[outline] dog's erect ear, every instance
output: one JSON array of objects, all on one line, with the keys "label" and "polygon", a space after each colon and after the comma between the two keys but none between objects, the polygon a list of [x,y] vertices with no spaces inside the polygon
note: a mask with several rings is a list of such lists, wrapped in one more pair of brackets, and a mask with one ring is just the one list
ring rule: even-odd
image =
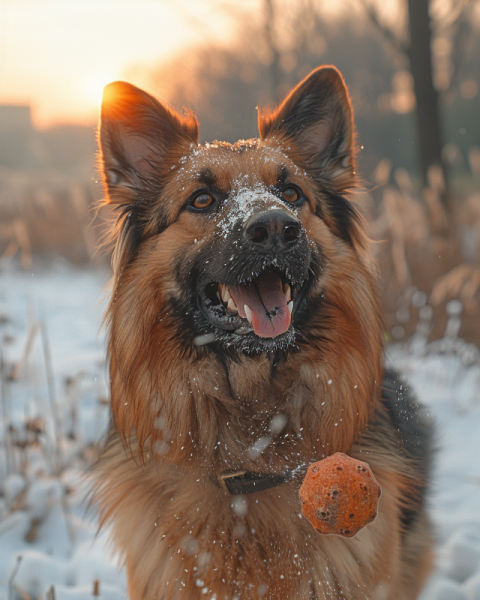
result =
[{"label": "dog's erect ear", "polygon": [[150,95],[129,83],[118,81],[105,86],[102,102],[99,135],[99,142],[101,153],[101,162],[108,198],[111,203],[124,204],[135,201],[147,194],[154,194],[161,189],[162,181],[171,164],[183,155],[191,145],[198,143],[198,123],[194,115],[188,115],[184,118],[164,106]]},{"label": "dog's erect ear", "polygon": [[354,174],[353,115],[346,87],[341,75],[335,67],[328,66],[317,68],[293,89],[280,106],[273,111],[260,111],[258,117],[258,128],[262,140],[275,138],[284,145],[292,145],[291,150],[298,153],[305,167],[331,182],[335,189],[339,191],[353,185]]}]

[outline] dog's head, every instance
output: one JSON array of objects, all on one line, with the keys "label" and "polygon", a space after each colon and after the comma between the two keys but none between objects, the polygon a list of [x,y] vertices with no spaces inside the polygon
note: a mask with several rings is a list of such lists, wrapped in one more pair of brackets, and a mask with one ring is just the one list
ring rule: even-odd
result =
[{"label": "dog's head", "polygon": [[[318,69],[297,86],[275,112],[259,114],[260,139],[242,140],[233,145],[225,143],[197,145],[197,122],[191,114],[185,119],[167,109],[146,93],[126,83],[118,82],[106,87],[102,109],[100,139],[105,180],[110,201],[121,206],[122,214],[117,252],[117,272],[128,270],[136,262],[158,263],[159,271],[150,273],[159,284],[156,294],[163,294],[163,310],[175,315],[186,343],[199,345],[208,344],[240,352],[255,353],[295,346],[295,334],[309,321],[309,294],[317,282],[328,255],[322,245],[336,242],[351,246],[361,244],[355,211],[342,194],[354,184],[353,128],[351,108],[343,81],[338,71],[331,67]],[[159,277],[167,264],[168,272]]]},{"label": "dog's head", "polygon": [[324,359],[332,364],[342,346],[347,364],[353,352],[366,364],[369,352],[374,375],[365,380],[378,378],[380,326],[361,220],[345,193],[355,185],[355,172],[352,111],[343,78],[334,67],[317,68],[293,90],[277,109],[258,113],[259,139],[198,145],[198,125],[194,115],[180,116],[134,86],[119,81],[105,88],[99,136],[102,168],[109,202],[119,207],[120,216],[116,231],[114,291],[110,308],[110,363],[125,392],[138,398],[152,398],[160,387],[167,396],[169,380],[160,381],[161,365],[185,365],[184,359],[214,354],[221,359],[244,360],[264,353],[275,363],[304,349],[303,361]]}]

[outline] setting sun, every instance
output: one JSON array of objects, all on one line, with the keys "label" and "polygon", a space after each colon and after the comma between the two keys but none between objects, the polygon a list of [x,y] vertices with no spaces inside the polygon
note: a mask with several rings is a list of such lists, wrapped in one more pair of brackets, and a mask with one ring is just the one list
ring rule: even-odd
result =
[{"label": "setting sun", "polygon": [[92,108],[99,108],[101,101],[104,87],[109,83],[116,80],[121,79],[121,73],[108,73],[98,73],[94,74],[86,80],[83,89],[83,95],[86,101],[90,104]]},{"label": "setting sun", "polygon": [[[185,20],[181,6],[152,0],[139,0],[134,3],[129,0],[85,0],[81,3],[72,3],[59,0],[6,0],[0,4],[1,37],[0,42],[0,104],[29,104],[32,108],[32,117],[35,125],[42,128],[61,123],[95,123],[104,85],[116,79],[128,78],[133,83],[142,84],[136,79],[137,65],[149,68],[171,58],[184,47],[202,41],[203,31]],[[185,11],[200,22],[204,20],[203,11],[208,12],[205,3],[199,1],[184,7]],[[220,37],[229,35],[228,18],[206,16],[210,26],[223,22]]]}]

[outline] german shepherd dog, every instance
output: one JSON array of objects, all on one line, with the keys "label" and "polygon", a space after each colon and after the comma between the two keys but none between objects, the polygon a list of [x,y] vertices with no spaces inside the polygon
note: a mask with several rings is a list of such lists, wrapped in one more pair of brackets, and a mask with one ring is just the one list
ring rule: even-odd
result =
[{"label": "german shepherd dog", "polygon": [[[369,246],[361,216],[347,194],[355,185],[354,136],[352,110],[342,75],[333,67],[317,68],[297,86],[275,110],[258,112],[259,139],[198,144],[198,123],[193,113],[182,117],[140,89],[120,81],[104,88],[99,139],[107,200],[121,211],[115,230],[113,292],[107,315],[112,421],[109,438],[95,471],[95,498],[103,522],[111,525],[113,545],[125,559],[130,600],[243,600],[330,599],[414,600],[431,567],[431,533],[424,502],[429,468],[429,428],[419,408],[393,372],[383,370],[383,327]],[[319,535],[302,515],[298,492],[308,465],[339,451],[369,464],[382,490],[377,519],[350,539],[334,535]]]}]

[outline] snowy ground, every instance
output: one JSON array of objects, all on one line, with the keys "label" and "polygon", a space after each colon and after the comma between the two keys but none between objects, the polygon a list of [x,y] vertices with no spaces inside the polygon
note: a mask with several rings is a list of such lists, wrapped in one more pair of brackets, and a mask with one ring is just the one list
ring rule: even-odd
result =
[{"label": "snowy ground", "polygon": [[[105,532],[97,536],[95,515],[88,511],[84,499],[86,487],[83,471],[106,429],[108,416],[106,397],[103,332],[100,328],[105,294],[102,290],[108,279],[108,272],[74,270],[60,261],[47,271],[20,272],[0,265],[0,330],[4,368],[12,377],[1,386],[0,440],[8,442],[8,454],[3,443],[0,449],[0,600],[38,599],[85,600],[100,596],[105,600],[126,599],[125,576],[108,550]],[[480,375],[479,352],[454,337],[458,327],[458,306],[453,305],[449,333],[439,345],[426,347],[421,332],[408,347],[396,346],[389,349],[389,361],[402,371],[435,420],[439,447],[430,504],[437,535],[437,569],[420,600],[480,600]],[[13,426],[7,430],[4,425],[6,420]],[[57,439],[62,439],[59,453]]]}]

